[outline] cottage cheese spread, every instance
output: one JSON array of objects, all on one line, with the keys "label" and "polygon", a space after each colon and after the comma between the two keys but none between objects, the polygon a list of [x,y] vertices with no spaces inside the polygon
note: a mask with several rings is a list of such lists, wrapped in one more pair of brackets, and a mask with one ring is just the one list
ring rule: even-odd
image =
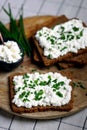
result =
[{"label": "cottage cheese spread", "polygon": [[37,32],[35,36],[38,41],[40,46],[44,49],[44,55],[48,57],[49,58],[53,59],[54,58],[59,58],[57,57],[62,56],[68,53],[69,52],[77,53],[79,49],[83,49],[87,47],[87,27],[84,27],[82,23],[82,21],[74,19],[71,20],[65,23],[57,25],[52,29],[45,27],[44,26],[41,30],[37,31]]},{"label": "cottage cheese spread", "polygon": [[20,49],[17,44],[16,42],[12,41],[6,41],[8,42],[4,42],[4,45],[0,45],[0,60],[8,63],[12,63],[17,62],[20,58],[21,60],[21,54]]},{"label": "cottage cheese spread", "polygon": [[66,78],[67,77],[63,76],[59,73],[55,72],[56,73],[50,72],[49,72],[45,74],[41,74],[37,72],[31,74],[27,73],[23,75],[15,76],[14,75],[13,81],[15,93],[14,97],[12,101],[12,103],[14,103],[19,107],[23,107],[30,108],[34,106],[51,106],[49,105],[55,106],[59,106],[67,104],[71,99],[71,95],[72,87],[70,85],[71,80]]}]

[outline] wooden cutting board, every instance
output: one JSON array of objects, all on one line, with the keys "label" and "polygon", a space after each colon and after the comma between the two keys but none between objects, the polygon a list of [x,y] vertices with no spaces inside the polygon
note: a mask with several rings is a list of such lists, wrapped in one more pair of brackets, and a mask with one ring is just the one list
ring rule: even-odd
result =
[{"label": "wooden cutting board", "polygon": [[[56,66],[49,67],[45,68],[40,67],[32,63],[29,57],[25,56],[24,59],[23,63],[18,67],[14,70],[10,72],[6,73],[7,72],[1,72],[0,70],[0,108],[6,111],[15,115],[16,115],[28,118],[37,119],[50,119],[57,118],[61,117],[68,116],[77,112],[87,107],[87,66],[81,69],[72,68],[64,70],[63,72],[67,74],[68,72],[72,75],[74,82],[78,82],[78,81],[82,82],[82,83],[85,87],[85,89],[78,87],[74,89],[74,104],[73,109],[69,112],[60,112],[56,111],[42,112],[18,114],[11,111],[9,101],[9,90],[8,77],[12,74],[20,72],[30,72],[34,70],[44,71],[48,72],[51,71],[55,72],[59,72],[59,71]],[[51,24],[51,22],[53,22],[58,19],[59,21],[59,23],[64,22],[65,22],[67,18],[64,15],[59,17],[55,16],[41,16],[31,17],[24,19],[24,23],[25,31],[27,38],[29,38],[39,29],[43,26],[45,26]],[[5,26],[9,27],[9,25],[7,25]]]}]

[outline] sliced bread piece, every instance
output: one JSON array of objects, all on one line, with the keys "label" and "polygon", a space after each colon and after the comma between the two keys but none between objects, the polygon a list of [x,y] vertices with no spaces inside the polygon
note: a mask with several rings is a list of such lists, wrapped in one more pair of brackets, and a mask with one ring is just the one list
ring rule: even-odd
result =
[{"label": "sliced bread piece", "polygon": [[[42,73],[44,74],[38,73],[32,73],[32,77],[30,73],[24,74],[16,74],[12,75],[9,77],[10,93],[10,103],[12,111],[18,113],[30,112],[51,111],[70,111],[73,107],[73,91],[71,83],[71,80],[70,80],[64,76],[59,73],[54,73],[51,72],[47,73]],[[29,82],[29,78],[31,79]],[[32,79],[33,76],[33,81]],[[62,81],[61,79],[62,77]]]},{"label": "sliced bread piece", "polygon": [[[31,39],[33,39],[31,41],[35,46],[40,56],[40,58],[46,67],[47,66],[48,66],[58,62],[60,62],[69,58],[71,58],[75,56],[78,56],[79,55],[87,52],[87,47],[86,47],[83,49],[79,49],[77,53],[69,52],[68,53],[63,55],[56,58],[54,58],[52,59],[46,56],[45,57],[43,53],[43,49],[39,44],[39,43],[36,39],[34,35]],[[59,22],[60,24],[60,16],[57,22],[56,20],[55,23],[54,22],[52,27],[52,23],[51,26],[52,28],[54,25],[55,24],[56,26]],[[61,23],[65,22],[66,21],[67,23],[68,19],[67,19],[64,21],[63,22],[61,18]],[[82,31],[81,34],[82,36]]]}]

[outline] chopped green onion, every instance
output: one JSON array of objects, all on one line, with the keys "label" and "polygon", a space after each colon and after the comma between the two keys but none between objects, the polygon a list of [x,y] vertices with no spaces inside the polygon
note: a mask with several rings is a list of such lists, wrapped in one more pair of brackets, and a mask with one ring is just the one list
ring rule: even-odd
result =
[{"label": "chopped green onion", "polygon": [[10,22],[10,26],[9,31],[1,21],[0,24],[0,32],[1,32],[4,39],[12,39],[16,41],[21,47],[28,56],[32,55],[31,54],[31,48],[29,43],[27,39],[26,38],[24,29],[23,18],[23,7],[21,7],[21,12],[20,17],[17,23],[16,21],[17,20],[13,18],[12,12],[10,7],[10,3],[9,6],[9,11],[7,11],[4,7],[3,9],[8,16],[9,16]]},{"label": "chopped green onion", "polygon": [[80,28],[76,27],[71,28],[75,31],[79,31],[79,29]]},{"label": "chopped green onion", "polygon": [[62,81],[60,82],[59,82],[53,85],[53,88],[58,89],[59,89],[61,85],[62,87],[65,83]]},{"label": "chopped green onion", "polygon": [[83,89],[85,89],[84,85],[80,82],[74,82],[72,83],[74,88],[79,87]]},{"label": "chopped green onion", "polygon": [[59,51],[62,51],[68,48],[66,46],[64,47]]},{"label": "chopped green onion", "polygon": [[80,82],[78,82],[79,86],[84,89],[85,89],[84,85]]},{"label": "chopped green onion", "polygon": [[68,36],[67,34],[67,40],[70,40],[74,39],[74,36],[69,34]]},{"label": "chopped green onion", "polygon": [[25,96],[26,92],[24,90],[19,96],[19,98],[23,98]]},{"label": "chopped green onion", "polygon": [[63,97],[63,94],[59,91],[55,93],[57,94],[56,95],[60,96],[58,97]]},{"label": "chopped green onion", "polygon": [[65,29],[62,25],[61,28],[61,29],[63,33]]},{"label": "chopped green onion", "polygon": [[25,98],[24,97],[23,102],[26,102],[30,100],[26,98]]},{"label": "chopped green onion", "polygon": [[29,78],[28,74],[24,74],[23,77],[23,79],[28,78]]},{"label": "chopped green onion", "polygon": [[39,90],[37,93],[35,90],[35,98],[36,102],[37,100],[41,100],[42,99],[43,91],[44,90]]},{"label": "chopped green onion", "polygon": [[62,33],[60,39],[63,40],[65,40],[65,35],[63,34]]},{"label": "chopped green onion", "polygon": [[47,57],[49,60],[51,58],[51,54],[50,53]]}]

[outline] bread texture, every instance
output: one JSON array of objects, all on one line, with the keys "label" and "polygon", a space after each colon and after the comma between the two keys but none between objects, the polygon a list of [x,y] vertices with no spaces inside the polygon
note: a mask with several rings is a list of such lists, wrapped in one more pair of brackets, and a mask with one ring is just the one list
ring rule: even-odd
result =
[{"label": "bread texture", "polygon": [[82,53],[84,54],[81,54],[75,57],[71,58],[65,59],[65,62],[69,63],[73,63],[83,65],[87,65],[87,53]]},{"label": "bread texture", "polygon": [[[44,57],[43,50],[40,46],[39,43],[33,35],[31,38],[31,42],[34,46],[35,47],[37,52],[38,52],[38,56],[36,56],[35,51],[34,54],[34,58],[38,63],[39,60],[37,59],[40,59],[43,63],[45,66],[49,66],[54,64],[57,63],[65,61],[65,63],[68,62],[71,64],[74,63],[80,63],[80,64],[84,63],[85,65],[86,62],[82,60],[83,61],[81,61],[79,57],[77,57],[77,56],[81,55],[85,53],[87,53],[87,47],[84,49],[80,49],[79,48],[78,53],[73,53],[69,52],[66,54],[57,58],[51,59],[45,56]],[[70,20],[65,17],[65,19],[63,19],[59,17],[56,21],[48,26],[46,27],[52,27],[60,23],[63,23],[68,21]],[[80,56],[81,58],[81,59],[85,56]],[[75,57],[76,57],[78,58],[72,59]],[[84,22],[83,25],[85,26]],[[39,58],[36,58],[38,57],[39,55]],[[72,64],[71,66],[73,66]]]},{"label": "bread texture", "polygon": [[[86,65],[87,65],[87,53],[82,53],[84,54],[80,54],[80,55],[65,59],[61,62],[57,62],[55,65],[59,68],[57,69],[65,69],[73,67],[78,67],[76,68],[82,67]],[[38,52],[34,46],[33,49],[33,61],[38,64],[41,65],[43,65],[42,59],[40,57]]]},{"label": "bread texture", "polygon": [[15,94],[13,81],[13,77],[16,75],[16,76],[20,75],[24,75],[23,74],[17,73],[17,74],[11,75],[9,78],[9,89],[10,97],[9,95],[10,101],[10,105],[13,112],[20,113],[28,113],[37,112],[52,111],[70,111],[73,107],[73,88],[71,94],[71,99],[68,104],[60,106],[51,106],[53,105],[49,106],[40,106],[29,108],[22,107],[18,107],[13,103],[12,102],[13,99]]}]

